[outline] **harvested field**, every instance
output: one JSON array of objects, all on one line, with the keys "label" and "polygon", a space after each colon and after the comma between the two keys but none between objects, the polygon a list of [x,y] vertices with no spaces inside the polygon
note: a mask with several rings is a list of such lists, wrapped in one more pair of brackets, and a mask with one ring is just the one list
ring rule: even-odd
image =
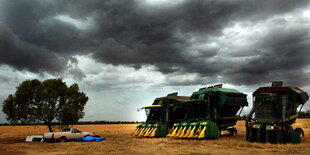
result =
[{"label": "harvested field", "polygon": [[245,142],[245,132],[244,121],[239,121],[236,126],[238,130],[238,136],[233,137],[225,136],[225,135],[215,140],[198,140],[184,139],[162,138],[137,138],[130,135],[136,125],[132,124],[102,125],[79,125],[73,126],[83,131],[91,131],[96,133],[96,134],[107,138],[107,140],[99,142],[81,142],[51,143],[28,143],[24,142],[27,135],[46,133],[47,129],[45,126],[0,126],[0,150],[1,154],[263,154],[310,154],[310,119],[299,119],[294,125],[294,127],[303,127],[305,134],[305,138],[303,139],[301,144],[294,144],[278,145],[255,143]]}]

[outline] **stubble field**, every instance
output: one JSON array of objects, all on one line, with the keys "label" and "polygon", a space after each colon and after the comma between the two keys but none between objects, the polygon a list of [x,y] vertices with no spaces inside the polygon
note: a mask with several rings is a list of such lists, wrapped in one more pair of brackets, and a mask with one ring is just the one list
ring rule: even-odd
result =
[{"label": "stubble field", "polygon": [[137,138],[130,135],[130,134],[135,128],[135,124],[100,125],[79,125],[73,126],[83,131],[89,131],[94,132],[99,135],[108,139],[100,142],[76,142],[54,143],[28,143],[24,142],[27,135],[37,134],[41,134],[47,131],[46,126],[0,126],[0,153],[3,154],[263,154],[310,154],[310,119],[299,119],[294,125],[294,127],[302,127],[305,133],[305,136],[302,140],[302,144],[293,144],[279,145],[255,143],[245,142],[245,132],[244,121],[239,121],[236,126],[238,130],[238,136],[232,137],[224,135],[218,139],[214,140],[200,140],[184,139],[162,138]]}]

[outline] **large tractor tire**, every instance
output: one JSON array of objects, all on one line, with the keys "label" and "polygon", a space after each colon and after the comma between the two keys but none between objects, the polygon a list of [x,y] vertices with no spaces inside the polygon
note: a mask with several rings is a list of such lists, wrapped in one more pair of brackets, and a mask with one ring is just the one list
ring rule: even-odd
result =
[{"label": "large tractor tire", "polygon": [[236,128],[232,127],[233,128],[228,128],[229,134],[229,136],[237,136],[238,134],[238,132]]},{"label": "large tractor tire", "polygon": [[301,139],[302,138],[304,137],[304,132],[302,128],[296,128],[295,131],[299,133]]},{"label": "large tractor tire", "polygon": [[222,136],[222,132],[220,128],[218,128],[218,138]]}]

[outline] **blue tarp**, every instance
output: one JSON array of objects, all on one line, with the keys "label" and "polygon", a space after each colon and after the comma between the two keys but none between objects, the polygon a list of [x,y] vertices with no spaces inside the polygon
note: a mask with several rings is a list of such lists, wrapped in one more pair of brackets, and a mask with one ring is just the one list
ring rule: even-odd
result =
[{"label": "blue tarp", "polygon": [[88,135],[84,137],[76,140],[79,142],[86,142],[97,141],[101,141],[106,139],[106,138],[95,135]]}]

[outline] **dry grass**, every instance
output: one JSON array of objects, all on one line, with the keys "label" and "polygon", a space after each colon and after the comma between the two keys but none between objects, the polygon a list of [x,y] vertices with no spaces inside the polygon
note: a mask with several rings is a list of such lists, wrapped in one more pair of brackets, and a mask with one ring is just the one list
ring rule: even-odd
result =
[{"label": "dry grass", "polygon": [[234,137],[222,136],[221,138],[214,140],[190,140],[166,138],[136,138],[129,135],[134,129],[136,125],[132,124],[128,125],[77,125],[76,127],[83,131],[92,131],[99,135],[107,138],[107,140],[99,142],[87,142],[45,143],[28,143],[24,142],[26,135],[39,134],[47,131],[46,126],[39,126],[35,127],[31,126],[0,126],[0,150],[1,154],[86,154],[165,154],[263,154],[310,154],[310,119],[300,119],[295,123],[294,127],[302,127],[305,132],[305,137],[300,144],[275,145],[267,144],[245,142],[245,129],[243,121],[239,121],[236,126],[239,132],[238,136]]}]

